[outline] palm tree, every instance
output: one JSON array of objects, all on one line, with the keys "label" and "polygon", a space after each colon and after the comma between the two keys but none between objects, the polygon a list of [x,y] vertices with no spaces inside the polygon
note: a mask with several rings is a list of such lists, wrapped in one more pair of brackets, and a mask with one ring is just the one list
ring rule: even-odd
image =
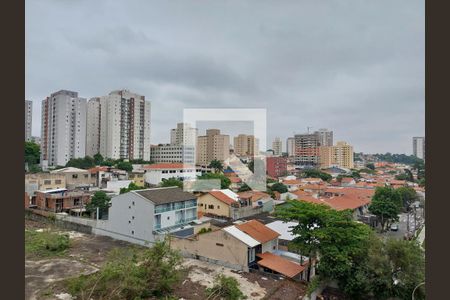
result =
[{"label": "palm tree", "polygon": [[223,170],[223,165],[220,161],[215,159],[211,161],[208,167],[214,169],[215,171],[215,173],[220,172],[224,171]]}]

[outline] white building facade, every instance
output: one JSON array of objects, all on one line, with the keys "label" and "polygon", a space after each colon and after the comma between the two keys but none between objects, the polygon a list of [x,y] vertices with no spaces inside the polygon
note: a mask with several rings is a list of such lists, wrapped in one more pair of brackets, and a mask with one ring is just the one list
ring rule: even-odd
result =
[{"label": "white building facade", "polygon": [[194,146],[186,146],[175,144],[162,144],[158,145],[151,145],[151,161],[155,163],[176,163],[195,164],[195,150]]},{"label": "white building facade", "polygon": [[158,164],[154,164],[144,167],[145,173],[145,182],[153,185],[157,185],[161,183],[164,179],[175,178],[181,180],[190,179],[194,179],[198,176],[202,175],[201,169],[194,166],[184,165],[181,163],[160,163]]},{"label": "white building facade", "polygon": [[174,145],[178,145],[195,146],[198,134],[198,132],[197,128],[194,128],[189,125],[191,124],[183,123],[178,123],[176,128],[172,129],[171,128],[170,137],[170,144]]},{"label": "white building facade", "polygon": [[79,93],[66,90],[61,90],[52,94],[44,100],[42,102],[41,139],[41,163],[44,167],[49,166],[65,165],[71,158],[80,158],[85,156],[86,143],[86,99],[77,97]]},{"label": "white building facade", "polygon": [[281,156],[282,154],[282,142],[280,138],[278,137],[276,137],[273,142],[272,145],[272,149],[274,153],[274,156]]},{"label": "white building facade", "polygon": [[31,141],[32,139],[32,101],[28,100],[25,100],[25,141]]},{"label": "white building facade", "polygon": [[87,136],[87,150],[90,155],[94,155],[97,150],[104,158],[121,159],[137,159],[150,160],[151,107],[150,101],[146,101],[144,96],[139,95],[126,90],[118,90],[110,93],[106,96],[97,97],[90,100],[89,108],[90,108],[87,124],[88,131]]}]

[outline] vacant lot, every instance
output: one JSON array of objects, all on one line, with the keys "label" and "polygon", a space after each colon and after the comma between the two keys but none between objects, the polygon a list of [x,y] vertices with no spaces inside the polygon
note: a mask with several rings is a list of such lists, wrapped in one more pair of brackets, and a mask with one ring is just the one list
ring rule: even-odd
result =
[{"label": "vacant lot", "polygon": [[[25,299],[61,299],[68,300],[72,299],[61,283],[66,278],[97,272],[106,261],[108,252],[115,248],[128,247],[129,243],[115,240],[108,237],[90,235],[74,232],[63,231],[48,224],[26,220],[26,230],[28,231],[26,241],[25,276]],[[211,286],[215,275],[221,273],[234,277],[238,280],[245,295],[250,299],[278,299],[288,300],[301,299],[305,289],[303,285],[289,280],[271,277],[258,274],[237,272],[224,267],[186,258],[183,264],[186,268],[185,277],[174,289],[174,295],[176,299],[207,299],[206,288]],[[42,234],[46,235],[51,234],[51,247],[47,247],[41,238]],[[64,239],[54,238],[57,234],[70,237],[67,249]],[[49,236],[45,236],[45,242]]]}]

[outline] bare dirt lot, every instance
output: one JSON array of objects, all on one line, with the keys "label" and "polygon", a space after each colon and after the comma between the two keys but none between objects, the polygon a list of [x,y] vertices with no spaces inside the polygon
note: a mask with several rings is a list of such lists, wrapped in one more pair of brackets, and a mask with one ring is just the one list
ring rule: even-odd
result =
[{"label": "bare dirt lot", "polygon": [[[71,296],[65,293],[60,282],[67,278],[95,272],[100,268],[106,260],[108,252],[115,248],[131,246],[131,244],[106,237],[64,231],[70,236],[70,247],[63,255],[43,258],[33,257],[25,257],[25,299],[57,299],[72,300]],[[301,299],[305,292],[304,284],[285,279],[275,278],[259,274],[238,272],[216,265],[192,259],[185,259],[183,264],[187,271],[185,277],[174,289],[174,296],[179,299],[207,299],[206,288],[212,286],[215,275],[222,273],[236,278],[240,284],[242,292],[250,299],[277,299],[290,300]],[[26,229],[41,231],[50,228],[49,224],[26,220]],[[56,227],[52,229],[62,231]]]}]

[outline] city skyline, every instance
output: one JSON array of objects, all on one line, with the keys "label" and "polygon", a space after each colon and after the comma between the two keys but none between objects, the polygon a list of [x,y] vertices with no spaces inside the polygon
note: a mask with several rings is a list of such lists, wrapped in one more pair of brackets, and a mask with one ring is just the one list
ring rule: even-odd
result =
[{"label": "city skyline", "polygon": [[[104,95],[108,91],[125,88],[142,95],[153,103],[151,144],[169,143],[168,131],[177,123],[182,122],[182,109],[190,107],[267,108],[267,142],[278,136],[284,141],[295,133],[305,133],[309,125],[314,131],[324,127],[334,131],[334,140],[346,140],[353,145],[355,152],[376,153],[401,153],[412,154],[411,137],[424,135],[424,7],[421,1],[389,2],[390,10],[385,11],[386,2],[354,4],[349,12],[349,4],[333,2],[311,5],[307,3],[289,3],[281,7],[262,3],[255,5],[240,3],[231,7],[224,3],[209,3],[201,6],[179,3],[110,3],[99,1],[95,3],[42,1],[26,3],[26,99],[33,100],[33,136],[40,136],[40,105],[45,96],[62,89],[77,91],[80,97],[87,98]],[[103,19],[126,10],[123,18],[111,25]],[[75,20],[90,20],[90,27],[80,27]],[[220,128],[223,133],[233,135],[224,128]]]}]

